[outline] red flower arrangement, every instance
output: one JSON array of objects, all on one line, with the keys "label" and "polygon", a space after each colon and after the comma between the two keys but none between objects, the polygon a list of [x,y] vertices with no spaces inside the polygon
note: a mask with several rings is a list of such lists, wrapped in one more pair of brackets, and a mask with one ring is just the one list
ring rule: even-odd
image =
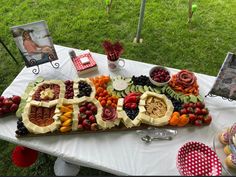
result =
[{"label": "red flower arrangement", "polygon": [[109,41],[105,40],[102,45],[105,51],[105,52],[107,55],[108,60],[113,61],[114,61],[118,60],[121,55],[122,54],[124,50],[121,44],[122,43],[116,42],[113,44]]},{"label": "red flower arrangement", "polygon": [[38,155],[38,151],[22,146],[16,146],[12,153],[12,160],[13,164],[14,164],[19,167],[28,167],[35,163],[36,159],[37,161]]}]

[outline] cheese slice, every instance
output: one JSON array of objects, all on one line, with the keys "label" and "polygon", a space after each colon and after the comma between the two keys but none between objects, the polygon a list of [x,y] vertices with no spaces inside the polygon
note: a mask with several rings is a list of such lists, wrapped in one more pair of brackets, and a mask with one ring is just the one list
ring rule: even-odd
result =
[{"label": "cheese slice", "polygon": [[168,124],[169,122],[169,120],[174,110],[174,107],[171,101],[163,94],[159,94],[154,92],[147,91],[143,94],[147,95],[144,97],[141,96],[145,102],[146,104],[146,99],[151,97],[155,97],[162,100],[166,105],[167,109],[165,115],[161,117],[156,118],[156,117],[148,115],[144,112],[147,112],[143,110],[146,108],[143,106],[138,106],[140,107],[140,111],[142,114],[140,116],[141,122],[147,124],[155,126],[163,126]]}]

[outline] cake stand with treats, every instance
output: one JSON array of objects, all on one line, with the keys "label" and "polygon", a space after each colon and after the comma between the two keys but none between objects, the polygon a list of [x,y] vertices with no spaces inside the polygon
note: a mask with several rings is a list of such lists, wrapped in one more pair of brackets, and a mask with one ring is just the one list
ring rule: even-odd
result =
[{"label": "cake stand with treats", "polygon": [[232,126],[224,128],[218,133],[217,134],[214,139],[213,144],[214,149],[221,161],[223,168],[227,174],[225,175],[230,175],[235,176],[236,174],[236,124],[235,122]]}]

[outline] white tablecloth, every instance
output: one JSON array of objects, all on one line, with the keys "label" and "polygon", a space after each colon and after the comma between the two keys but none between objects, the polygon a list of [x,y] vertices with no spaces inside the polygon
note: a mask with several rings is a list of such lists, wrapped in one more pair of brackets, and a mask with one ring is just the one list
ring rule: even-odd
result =
[{"label": "white tablecloth", "polygon": [[[16,123],[17,119],[14,115],[6,118],[0,119],[0,138],[13,143],[23,145],[36,150],[49,154],[60,157],[72,163],[102,170],[117,175],[179,175],[176,165],[176,161],[177,153],[180,147],[187,142],[192,141],[199,141],[213,148],[213,138],[218,131],[225,127],[229,126],[235,122],[236,109],[236,103],[227,101],[219,97],[213,98],[207,97],[205,100],[206,105],[209,109],[213,117],[213,121],[209,126],[185,128],[179,128],[177,136],[171,141],[156,141],[150,144],[143,143],[135,131],[129,131],[109,133],[80,134],[39,137],[29,137],[18,139],[15,137]],[[40,71],[39,75],[46,79],[59,79],[63,80],[76,78],[77,74],[68,55],[69,48],[55,45],[59,58],[60,68],[55,70],[49,63],[40,65]],[[107,66],[106,60],[106,56],[96,53],[92,53],[99,67],[99,71],[92,74],[84,75],[84,77],[99,75],[103,74],[112,76],[118,74],[128,77],[134,75],[148,75],[148,71],[154,65],[128,60],[126,60],[126,64],[124,69],[115,73],[110,73]],[[24,68],[3,93],[4,96],[21,95],[29,82],[34,80],[38,75],[34,75],[31,68]],[[195,73],[197,77],[200,88],[200,94],[203,96],[207,94],[215,81],[215,77]],[[169,68],[172,74],[180,70]],[[77,54],[78,50],[75,49]]]}]

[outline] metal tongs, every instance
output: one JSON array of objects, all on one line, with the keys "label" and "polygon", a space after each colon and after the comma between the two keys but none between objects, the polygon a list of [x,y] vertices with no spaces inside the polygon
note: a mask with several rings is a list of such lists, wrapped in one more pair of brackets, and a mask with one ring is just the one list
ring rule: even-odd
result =
[{"label": "metal tongs", "polygon": [[151,127],[146,128],[148,129],[140,130],[136,130],[136,132],[137,134],[142,136],[141,139],[143,141],[146,143],[149,143],[153,141],[154,140],[172,140],[175,135],[177,134],[177,130],[161,128]]}]

